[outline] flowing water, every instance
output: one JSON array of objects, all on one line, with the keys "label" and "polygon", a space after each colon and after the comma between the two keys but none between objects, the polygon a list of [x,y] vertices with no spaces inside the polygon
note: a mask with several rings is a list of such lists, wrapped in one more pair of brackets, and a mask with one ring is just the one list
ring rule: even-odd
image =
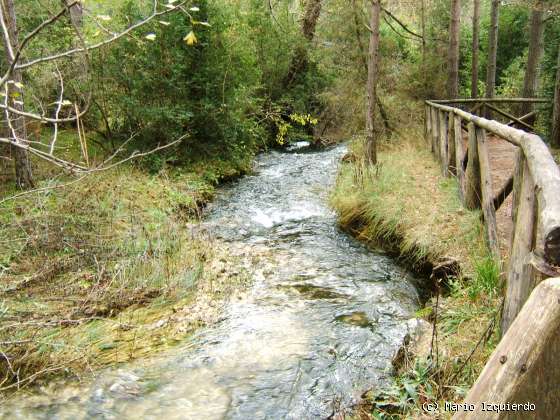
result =
[{"label": "flowing water", "polygon": [[12,403],[0,410],[4,418],[77,419],[86,418],[115,419],[290,419],[327,418],[334,413],[350,410],[368,389],[385,384],[390,374],[391,358],[402,342],[417,306],[418,297],[409,274],[384,255],[373,253],[336,227],[336,216],[327,204],[327,197],[336,175],[338,163],[346,148],[341,146],[317,152],[296,149],[288,153],[274,152],[263,154],[256,162],[255,173],[226,188],[208,213],[203,227],[234,248],[240,246],[269,250],[268,268],[254,266],[254,280],[248,292],[225,306],[223,321],[204,329],[182,346],[150,360],[107,371],[90,384],[67,384]]}]

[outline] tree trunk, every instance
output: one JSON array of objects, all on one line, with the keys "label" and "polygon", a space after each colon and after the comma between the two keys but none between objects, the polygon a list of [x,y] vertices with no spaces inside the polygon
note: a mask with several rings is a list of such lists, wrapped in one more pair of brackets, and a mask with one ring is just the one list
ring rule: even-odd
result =
[{"label": "tree trunk", "polygon": [[560,147],[560,49],[559,47],[557,69],[555,90],[554,101],[553,124],[551,140],[551,144],[555,147]]},{"label": "tree trunk", "polygon": [[[70,18],[72,22],[76,27],[80,27],[82,26],[83,16],[83,6],[79,3],[77,3],[70,7]],[[73,2],[73,0],[65,0],[65,5],[67,6]]]},{"label": "tree trunk", "polygon": [[424,91],[422,94],[427,95],[427,91],[428,81],[426,75],[426,11],[426,7],[425,0],[421,0],[421,20],[422,42],[422,67],[421,65]]},{"label": "tree trunk", "polygon": [[[530,37],[528,53],[528,57],[525,75],[522,96],[526,98],[531,98],[535,96],[537,89],[540,62],[544,49],[543,39],[544,33],[544,8],[543,1],[539,0],[535,5],[531,15],[530,32]],[[533,105],[530,103],[525,103],[521,105],[521,115],[525,115],[531,112]],[[530,125],[534,123],[534,116],[532,119],[527,121]]]},{"label": "tree trunk", "polygon": [[473,28],[472,51],[472,58],[471,81],[471,98],[478,98],[478,85],[479,77],[478,73],[479,59],[479,53],[480,11],[480,0],[474,0],[473,21]]},{"label": "tree trunk", "polygon": [[372,2],[371,20],[370,25],[371,30],[368,61],[367,101],[366,132],[366,158],[371,165],[375,165],[377,162],[376,131],[375,118],[375,101],[377,93],[378,70],[379,62],[379,45],[380,35],[379,33],[381,9],[380,0]]},{"label": "tree trunk", "polygon": [[[1,0],[0,18],[4,21],[7,29],[7,34],[4,34],[3,39],[4,50],[8,67],[12,64],[15,58],[14,55],[18,47],[18,35],[15,8],[13,0]],[[31,188],[34,186],[30,160],[28,153],[25,149],[13,145],[11,148],[12,157],[14,161],[16,184],[18,188],[23,189]],[[13,70],[11,80],[12,82],[8,83],[9,105],[19,111],[23,111],[23,94],[21,86],[23,78],[20,70]],[[11,127],[8,127],[10,137],[16,141],[24,144],[27,140],[25,118],[14,113],[8,112],[6,118]]]},{"label": "tree trunk", "polygon": [[[496,65],[498,42],[499,9],[500,5],[500,0],[492,0],[491,7],[491,25],[489,35],[488,59],[486,81],[486,98],[493,98],[495,94],[496,72]],[[486,116],[490,118],[489,110],[486,110]]]},{"label": "tree trunk", "polygon": [[452,0],[451,5],[451,17],[449,29],[448,69],[447,94],[450,99],[458,98],[459,94],[459,54],[460,22],[461,0]]},{"label": "tree trunk", "polygon": [[[305,39],[308,43],[312,41],[314,37],[317,24],[319,19],[322,6],[321,0],[307,0],[305,4],[305,10],[304,17],[302,21],[302,33]],[[292,86],[299,76],[306,72],[308,64],[308,54],[306,46],[298,46],[295,51],[287,74],[283,82],[284,88],[286,89]]]}]

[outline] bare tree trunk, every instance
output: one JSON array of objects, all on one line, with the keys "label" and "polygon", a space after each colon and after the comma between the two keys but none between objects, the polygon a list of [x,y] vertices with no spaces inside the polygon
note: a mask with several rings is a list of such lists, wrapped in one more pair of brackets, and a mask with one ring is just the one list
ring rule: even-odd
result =
[{"label": "bare tree trunk", "polygon": [[[83,8],[81,4],[77,3],[70,7],[70,18],[72,22],[76,27],[80,27],[82,26],[83,16]],[[65,5],[67,6],[74,2],[72,1],[74,0],[65,0]]]},{"label": "bare tree trunk", "polygon": [[[302,24],[302,33],[307,42],[311,42],[314,37],[317,24],[319,19],[322,6],[321,0],[307,0],[305,4],[305,12]],[[306,46],[299,46],[294,53],[288,72],[283,82],[284,88],[289,88],[299,76],[306,71],[308,64],[308,54]]]},{"label": "bare tree trunk", "polygon": [[558,64],[556,78],[555,92],[554,101],[553,124],[551,140],[551,144],[555,147],[560,147],[560,49],[559,47],[558,58]]},{"label": "bare tree trunk", "polygon": [[452,0],[451,5],[451,16],[449,30],[448,68],[447,94],[450,99],[458,98],[459,94],[459,56],[460,52],[459,48],[460,28],[460,22],[461,0]]},{"label": "bare tree trunk", "polygon": [[478,98],[478,85],[479,77],[478,73],[479,59],[480,18],[480,0],[474,0],[473,13],[473,28],[472,51],[472,58],[471,81],[471,98]]},{"label": "bare tree trunk", "polygon": [[427,88],[428,84],[426,74],[426,7],[425,0],[421,0],[421,20],[422,42],[422,64],[421,69],[422,67],[423,80],[424,94],[427,94]]},{"label": "bare tree trunk", "polygon": [[[492,0],[491,7],[491,25],[489,35],[488,59],[486,81],[486,98],[493,98],[495,95],[496,71],[496,66],[498,42],[499,9],[500,5],[500,0]],[[486,116],[489,117],[489,110],[486,110]]]},{"label": "bare tree trunk", "polygon": [[[530,32],[530,37],[526,70],[524,80],[524,84],[522,96],[526,98],[531,98],[535,96],[537,89],[540,62],[544,49],[543,39],[544,33],[544,6],[542,0],[538,0],[535,5],[531,15]],[[521,115],[526,115],[532,111],[532,103],[521,104]],[[532,121],[526,121],[530,124],[535,121],[533,117]]]},{"label": "bare tree trunk", "polygon": [[[9,66],[13,63],[18,46],[18,36],[16,16],[13,0],[2,0],[1,5],[0,16],[7,30],[3,35],[3,42],[7,64]],[[25,149],[15,146],[11,146],[11,152],[14,163],[16,182],[17,187],[23,189],[32,188],[34,185],[30,161],[28,153]],[[9,105],[19,111],[23,111],[22,75],[20,70],[13,69],[11,81],[8,84]],[[25,118],[14,113],[6,112],[6,120],[9,125],[9,134],[15,141],[23,143],[27,141]]]},{"label": "bare tree trunk", "polygon": [[375,165],[377,162],[376,128],[375,121],[375,109],[377,90],[379,59],[379,48],[380,34],[379,34],[381,7],[380,0],[372,1],[371,21],[370,26],[371,30],[368,61],[367,101],[366,132],[366,157],[371,165]]}]

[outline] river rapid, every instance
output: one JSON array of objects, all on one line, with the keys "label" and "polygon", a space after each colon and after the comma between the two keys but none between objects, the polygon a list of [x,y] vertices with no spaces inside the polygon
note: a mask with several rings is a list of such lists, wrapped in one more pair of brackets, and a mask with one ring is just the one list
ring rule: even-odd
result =
[{"label": "river rapid", "polygon": [[385,385],[391,376],[391,359],[401,344],[419,304],[412,276],[384,254],[372,252],[337,227],[336,214],[328,207],[328,194],[334,183],[340,159],[345,153],[344,145],[320,151],[308,150],[301,144],[289,151],[264,153],[256,160],[254,173],[224,188],[199,227],[234,248],[238,247],[266,249],[270,256],[266,270],[256,262],[252,272],[253,280],[248,291],[225,305],[222,320],[215,325],[199,330],[194,337],[159,356],[102,372],[93,381],[84,383],[62,383],[14,400],[0,409],[1,418],[72,419],[322,419],[337,413],[349,413],[368,389]]}]

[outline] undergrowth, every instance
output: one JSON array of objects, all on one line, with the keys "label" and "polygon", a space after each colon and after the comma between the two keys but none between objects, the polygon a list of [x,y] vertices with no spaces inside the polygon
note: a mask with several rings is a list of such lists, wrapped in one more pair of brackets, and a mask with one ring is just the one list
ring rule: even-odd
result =
[{"label": "undergrowth", "polygon": [[[225,268],[216,269],[214,261],[229,259],[228,252],[217,244],[209,245],[209,238],[190,229],[190,222],[198,218],[203,207],[213,196],[216,183],[240,174],[244,170],[222,161],[209,161],[154,175],[129,165],[92,175],[78,182],[65,176],[54,178],[47,172],[39,186],[42,190],[11,199],[16,190],[4,189],[0,196],[0,391],[16,390],[52,376],[63,374],[78,376],[100,367],[136,358],[161,349],[183,339],[206,319],[206,314],[191,314],[193,302],[200,306],[199,295],[201,291],[216,299],[225,297],[227,290],[245,282],[242,273],[230,276]],[[167,320],[177,318],[173,326]]]}]

